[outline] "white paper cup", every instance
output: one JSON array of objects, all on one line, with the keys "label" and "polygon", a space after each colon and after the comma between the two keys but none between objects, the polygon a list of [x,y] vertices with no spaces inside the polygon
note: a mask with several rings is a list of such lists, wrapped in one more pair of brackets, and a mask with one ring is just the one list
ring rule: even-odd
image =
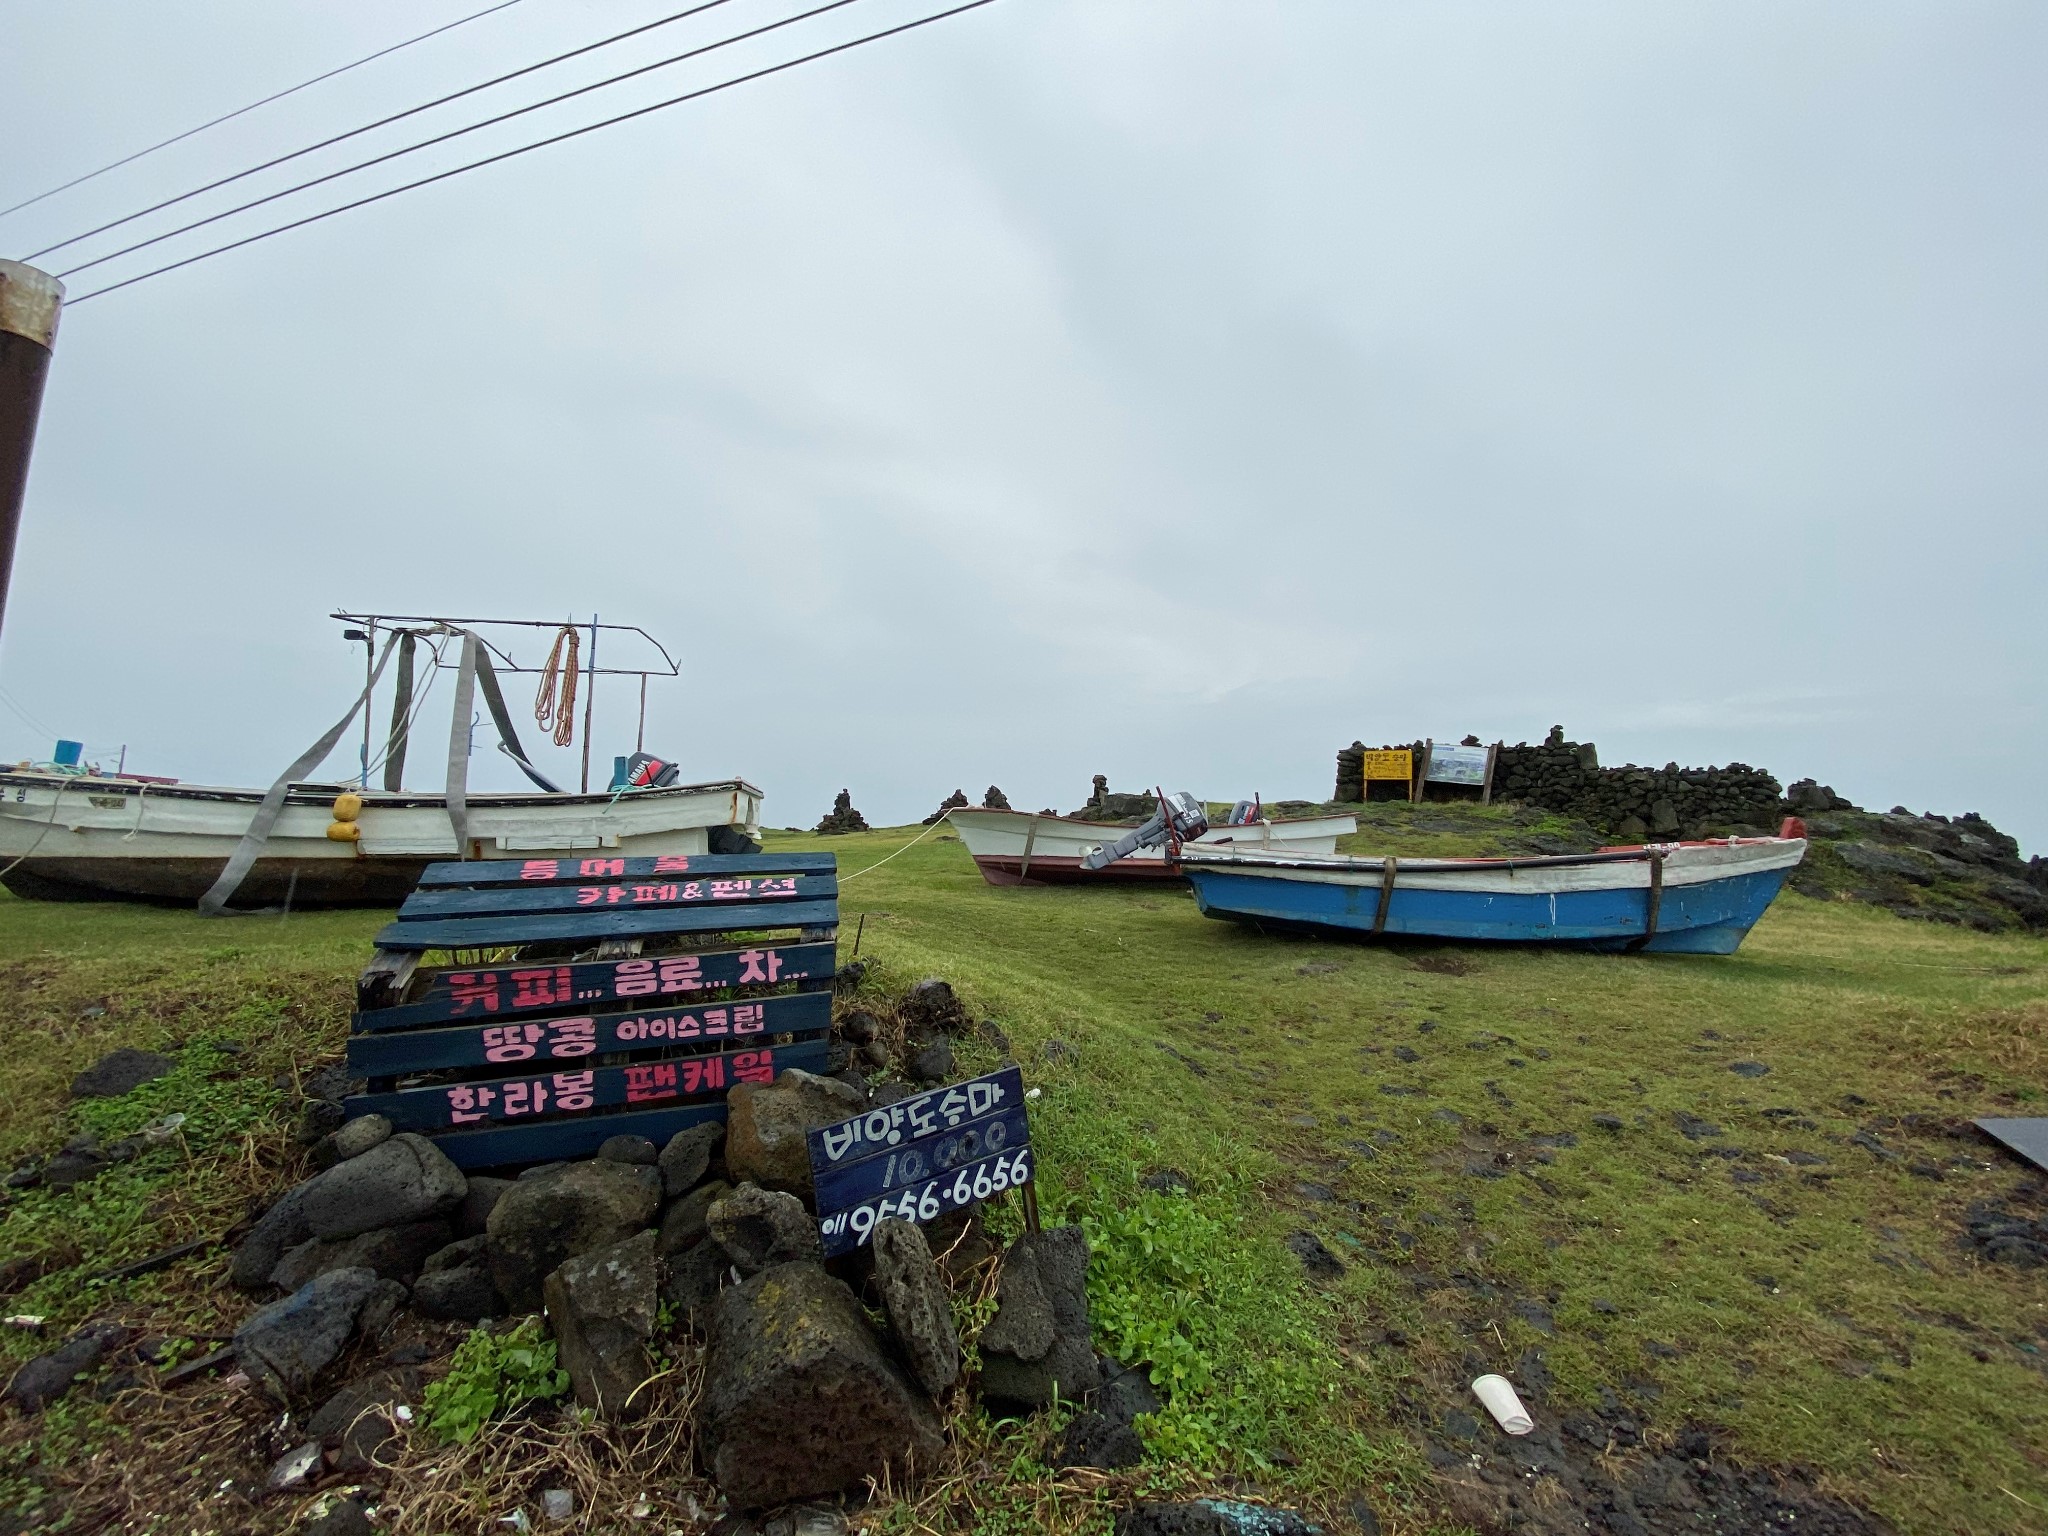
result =
[{"label": "white paper cup", "polygon": [[1471,1389],[1503,1430],[1510,1435],[1526,1435],[1534,1429],[1534,1423],[1511,1383],[1499,1374],[1487,1374],[1471,1382]]}]

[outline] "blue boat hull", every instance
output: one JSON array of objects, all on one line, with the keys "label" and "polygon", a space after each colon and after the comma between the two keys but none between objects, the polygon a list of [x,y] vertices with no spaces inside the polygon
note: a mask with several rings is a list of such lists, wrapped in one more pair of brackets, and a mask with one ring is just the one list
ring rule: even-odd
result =
[{"label": "blue boat hull", "polygon": [[[1556,945],[1602,950],[1637,948],[1650,953],[1732,954],[1781,889],[1789,868],[1746,871],[1663,890],[1654,934],[1644,938],[1650,908],[1644,887],[1627,887],[1522,894],[1398,887],[1390,895],[1383,931],[1387,936]],[[1372,933],[1380,900],[1378,885],[1346,884],[1192,866],[1186,870],[1203,915],[1222,920]]]}]

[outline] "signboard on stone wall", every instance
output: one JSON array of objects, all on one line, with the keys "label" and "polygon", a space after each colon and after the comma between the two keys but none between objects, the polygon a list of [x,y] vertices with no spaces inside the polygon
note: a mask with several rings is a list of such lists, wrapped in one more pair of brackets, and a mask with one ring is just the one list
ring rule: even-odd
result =
[{"label": "signboard on stone wall", "polygon": [[1485,746],[1454,746],[1432,745],[1427,758],[1426,780],[1433,783],[1481,786],[1486,783],[1489,759],[1492,749]]},{"label": "signboard on stone wall", "polygon": [[1366,749],[1363,754],[1363,780],[1368,781],[1398,781],[1406,784],[1412,777],[1412,749]]}]

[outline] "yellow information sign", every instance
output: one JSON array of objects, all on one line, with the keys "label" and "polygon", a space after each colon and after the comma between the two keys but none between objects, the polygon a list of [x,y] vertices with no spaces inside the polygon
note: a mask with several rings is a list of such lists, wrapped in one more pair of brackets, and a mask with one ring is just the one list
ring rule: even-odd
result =
[{"label": "yellow information sign", "polygon": [[1366,781],[1385,780],[1408,782],[1412,779],[1412,749],[1388,750],[1369,749],[1363,753],[1363,776]]}]

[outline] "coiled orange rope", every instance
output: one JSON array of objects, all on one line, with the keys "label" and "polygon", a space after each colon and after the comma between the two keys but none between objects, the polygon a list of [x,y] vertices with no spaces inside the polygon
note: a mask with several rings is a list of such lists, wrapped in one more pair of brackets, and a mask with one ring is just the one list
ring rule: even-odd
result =
[{"label": "coiled orange rope", "polygon": [[543,730],[551,732],[554,745],[568,747],[574,739],[576,701],[579,675],[580,634],[574,626],[564,625],[559,632],[543,669],[534,707],[535,719]]}]

